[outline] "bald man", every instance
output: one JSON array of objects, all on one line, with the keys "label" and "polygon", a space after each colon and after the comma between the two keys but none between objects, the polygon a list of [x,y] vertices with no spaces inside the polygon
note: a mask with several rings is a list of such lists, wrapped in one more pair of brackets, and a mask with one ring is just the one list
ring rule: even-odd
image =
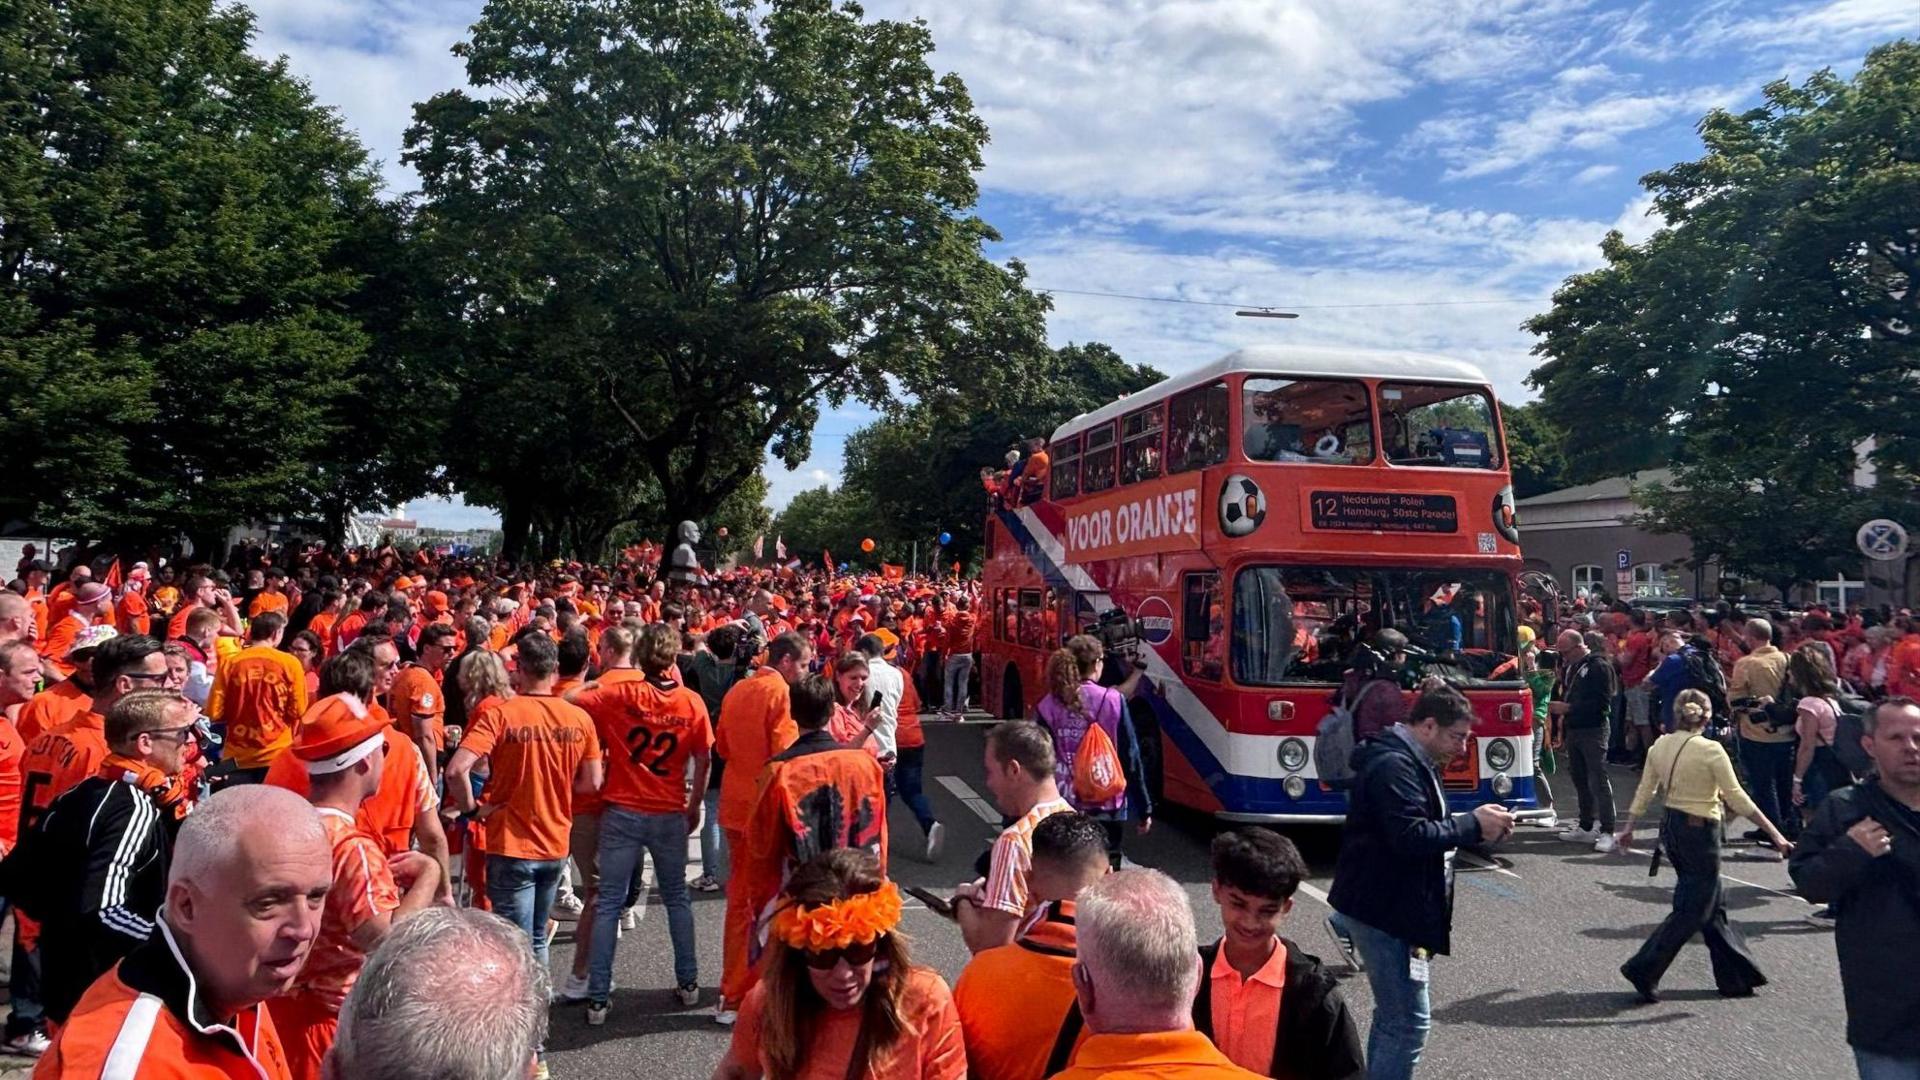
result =
[{"label": "bald man", "polygon": [[0,589],[0,644],[23,640],[33,642],[37,630],[33,608],[27,599],[9,589]]},{"label": "bald man", "polygon": [[318,932],[323,901],[332,881],[330,848],[318,815],[306,800],[280,788],[254,785],[225,789],[201,803],[180,827],[156,933],[91,986],[34,1072],[39,1077],[95,1077],[105,1075],[109,1056],[125,1075],[229,1075],[284,1080],[291,1075],[264,1000],[287,991],[303,967]]}]

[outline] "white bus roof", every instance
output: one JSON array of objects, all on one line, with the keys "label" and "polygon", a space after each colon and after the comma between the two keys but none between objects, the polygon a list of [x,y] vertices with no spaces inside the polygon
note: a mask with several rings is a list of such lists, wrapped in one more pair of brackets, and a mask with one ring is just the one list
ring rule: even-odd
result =
[{"label": "white bus roof", "polygon": [[1256,373],[1295,377],[1365,377],[1485,385],[1489,380],[1477,366],[1459,360],[1415,352],[1291,346],[1260,346],[1241,349],[1186,373],[1169,378],[1060,425],[1049,438],[1054,441],[1084,429],[1114,419],[1141,406],[1211,382],[1231,373]]}]

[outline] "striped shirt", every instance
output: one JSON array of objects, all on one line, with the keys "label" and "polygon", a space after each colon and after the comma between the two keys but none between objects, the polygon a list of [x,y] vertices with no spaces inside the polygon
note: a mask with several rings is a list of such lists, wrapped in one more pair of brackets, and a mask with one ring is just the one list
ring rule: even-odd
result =
[{"label": "striped shirt", "polygon": [[1025,918],[1036,905],[1031,902],[1028,881],[1032,858],[1032,832],[1040,822],[1053,814],[1073,811],[1073,807],[1063,799],[1055,798],[1038,804],[1004,830],[993,844],[988,875],[980,900],[981,908],[1000,911]]}]

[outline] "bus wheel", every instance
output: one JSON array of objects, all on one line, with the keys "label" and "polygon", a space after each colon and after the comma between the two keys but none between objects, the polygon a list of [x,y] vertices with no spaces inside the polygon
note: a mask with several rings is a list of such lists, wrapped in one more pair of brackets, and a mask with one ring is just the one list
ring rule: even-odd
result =
[{"label": "bus wheel", "polygon": [[1018,669],[1012,664],[1007,664],[1002,679],[1002,701],[999,717],[1006,720],[1020,719],[1024,713],[1023,700]]}]

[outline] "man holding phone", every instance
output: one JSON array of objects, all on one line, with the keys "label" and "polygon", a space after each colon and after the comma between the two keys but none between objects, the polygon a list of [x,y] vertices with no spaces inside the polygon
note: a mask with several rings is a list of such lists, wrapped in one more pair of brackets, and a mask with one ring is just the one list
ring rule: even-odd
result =
[{"label": "man holding phone", "polygon": [[1459,846],[1504,840],[1514,829],[1514,816],[1507,808],[1487,803],[1469,813],[1449,814],[1440,773],[1455,756],[1472,752],[1474,710],[1463,694],[1443,684],[1428,683],[1405,719],[1362,745],[1354,755],[1355,781],[1329,904],[1335,909],[1329,923],[1344,945],[1350,941],[1369,978],[1375,1002],[1366,1056],[1369,1080],[1409,1080],[1423,1050],[1430,1024],[1429,958],[1448,953],[1453,905],[1453,854]]}]

